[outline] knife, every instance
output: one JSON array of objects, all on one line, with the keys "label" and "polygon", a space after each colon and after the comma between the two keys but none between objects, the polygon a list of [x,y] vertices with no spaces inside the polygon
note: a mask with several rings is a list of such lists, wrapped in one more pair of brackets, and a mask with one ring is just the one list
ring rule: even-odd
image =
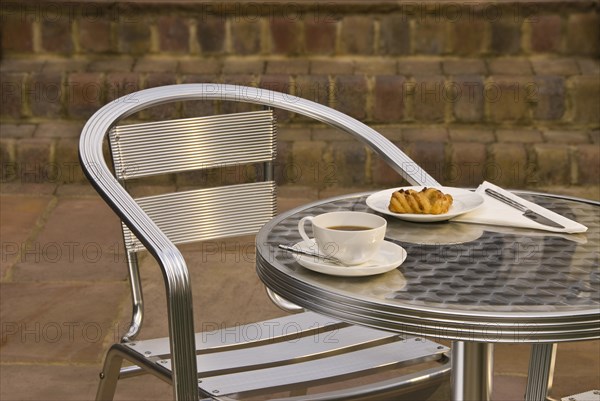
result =
[{"label": "knife", "polygon": [[560,224],[533,211],[529,209],[525,206],[503,195],[492,189],[488,188],[484,190],[488,195],[522,212],[524,212],[523,216],[541,224],[553,227],[558,228],[564,229],[565,227]]}]

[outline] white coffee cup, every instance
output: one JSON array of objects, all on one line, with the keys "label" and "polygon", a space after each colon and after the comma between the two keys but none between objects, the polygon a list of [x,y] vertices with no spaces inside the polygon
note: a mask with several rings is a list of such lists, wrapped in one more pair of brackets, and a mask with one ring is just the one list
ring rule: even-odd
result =
[{"label": "white coffee cup", "polygon": [[298,230],[303,240],[308,244],[312,241],[305,232],[305,225],[306,221],[311,221],[314,239],[321,254],[325,256],[332,256],[338,259],[343,263],[349,265],[355,265],[363,263],[371,259],[378,251],[385,236],[387,224],[385,219],[377,215],[369,213],[348,211],[326,213],[316,216],[308,216],[301,219],[298,224]]}]

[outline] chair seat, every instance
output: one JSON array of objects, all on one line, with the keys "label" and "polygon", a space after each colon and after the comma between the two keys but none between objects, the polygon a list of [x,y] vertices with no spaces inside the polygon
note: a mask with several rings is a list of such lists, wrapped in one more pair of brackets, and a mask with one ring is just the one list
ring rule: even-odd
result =
[{"label": "chair seat", "polygon": [[[434,361],[440,362],[439,368],[432,370],[431,375],[446,376],[450,368],[446,354],[448,348],[422,338],[404,336],[364,327],[351,325],[311,312],[307,312],[276,319],[196,334],[198,377],[200,391],[207,396],[253,395],[331,383],[410,365]],[[170,381],[171,363],[168,338],[137,341],[123,345],[139,355],[160,366],[165,373],[165,380]],[[397,390],[414,382],[412,376],[394,378],[393,387]],[[348,393],[357,394],[356,388]],[[425,376],[421,370],[419,377]]]}]

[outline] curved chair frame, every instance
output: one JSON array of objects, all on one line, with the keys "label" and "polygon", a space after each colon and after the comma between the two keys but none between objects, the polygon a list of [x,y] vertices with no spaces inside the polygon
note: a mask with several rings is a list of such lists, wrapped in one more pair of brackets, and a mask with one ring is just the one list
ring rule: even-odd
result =
[{"label": "curved chair frame", "polygon": [[[360,140],[376,152],[396,171],[413,185],[440,186],[437,182],[391,142],[375,131],[357,120],[326,106],[286,94],[255,88],[222,84],[185,84],[166,86],[143,90],[115,100],[103,107],[90,118],[83,129],[80,141],[80,161],[86,175],[94,187],[126,225],[141,241],[146,248],[157,260],[164,277],[167,297],[168,323],[172,356],[172,375],[175,399],[182,400],[198,399],[198,385],[196,377],[196,359],[188,356],[195,353],[194,328],[190,280],[185,260],[179,251],[114,177],[104,159],[103,152],[103,143],[110,129],[119,121],[147,107],[175,101],[208,100],[243,101],[282,109],[307,116],[347,132]],[[130,334],[135,335],[141,323],[141,315],[135,316]]]}]

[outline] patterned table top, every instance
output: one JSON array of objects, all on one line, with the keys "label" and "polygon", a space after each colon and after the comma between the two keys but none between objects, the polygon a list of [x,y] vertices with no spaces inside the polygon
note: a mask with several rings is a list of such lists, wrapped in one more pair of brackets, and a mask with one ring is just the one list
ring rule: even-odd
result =
[{"label": "patterned table top", "polygon": [[499,341],[558,341],[600,337],[600,207],[595,203],[531,194],[521,196],[589,227],[585,234],[559,234],[543,231],[453,222],[431,223],[410,223],[388,216],[387,240],[395,242],[406,249],[408,256],[404,263],[395,270],[378,276],[350,278],[328,276],[310,271],[300,266],[287,252],[277,249],[278,243],[292,244],[301,240],[297,230],[297,221],[304,216],[339,210],[371,211],[365,204],[366,194],[316,203],[278,216],[261,230],[257,238],[257,270],[264,282],[279,294],[300,305],[350,321],[394,330],[454,339],[480,339],[491,335]]}]

